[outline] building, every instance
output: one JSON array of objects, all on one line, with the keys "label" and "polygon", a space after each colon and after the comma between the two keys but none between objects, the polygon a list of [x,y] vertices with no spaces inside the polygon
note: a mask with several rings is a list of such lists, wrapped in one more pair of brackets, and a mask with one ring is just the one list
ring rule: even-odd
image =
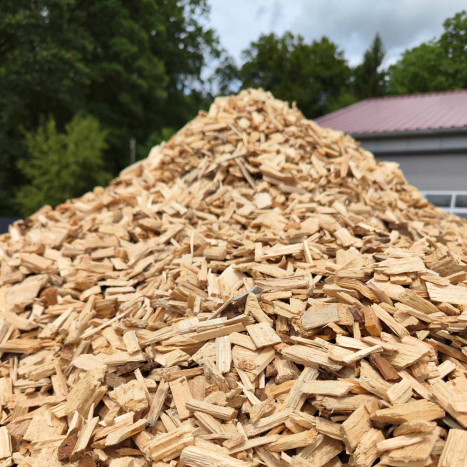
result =
[{"label": "building", "polygon": [[374,98],[370,98],[319,118],[315,120],[322,126],[345,131],[361,142],[362,147],[374,153],[378,159],[398,162],[402,171],[410,183],[420,189],[432,203],[450,212],[467,217],[467,90]]}]

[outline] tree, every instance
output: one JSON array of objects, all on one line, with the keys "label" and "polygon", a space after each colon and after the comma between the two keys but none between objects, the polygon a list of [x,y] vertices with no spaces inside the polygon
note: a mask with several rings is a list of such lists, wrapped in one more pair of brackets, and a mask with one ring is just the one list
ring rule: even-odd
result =
[{"label": "tree", "polygon": [[429,43],[423,43],[419,46],[404,52],[401,60],[390,67],[390,89],[392,94],[402,94],[422,92],[439,91],[450,89],[452,82],[446,71],[447,64],[442,49],[434,42]]},{"label": "tree", "polygon": [[308,45],[301,36],[295,36],[288,31],[281,38],[274,34],[262,35],[243,52],[243,63],[237,74],[242,87],[261,87],[272,92],[277,97],[296,102],[305,115],[312,117],[325,113],[329,102],[338,96],[346,84],[349,76],[349,69],[343,55],[336,45],[325,37]]},{"label": "tree", "polygon": [[452,76],[452,83],[455,89],[467,89],[467,11],[465,10],[458,13],[453,17],[447,19],[444,23],[444,32],[440,38],[439,45],[443,51],[444,55],[449,59],[450,66],[449,70]]},{"label": "tree", "polygon": [[383,96],[386,92],[386,78],[387,72],[381,68],[385,55],[385,49],[383,43],[379,34],[376,34],[374,39],[369,48],[365,51],[364,55],[363,62],[353,70],[354,81],[353,85],[357,99],[365,99],[371,97]]},{"label": "tree", "polygon": [[389,84],[391,93],[398,94],[463,89],[467,88],[467,12],[463,11],[444,21],[444,31],[440,38],[420,45],[412,49],[405,51],[401,59],[389,69],[390,79]]},{"label": "tree", "polygon": [[[149,136],[163,127],[178,128],[196,113],[201,99],[202,73],[209,60],[220,55],[217,39],[213,31],[205,26],[202,20],[208,13],[207,0],[142,0],[128,4],[113,0],[76,0],[79,26],[90,35],[92,46],[86,56],[91,78],[86,97],[86,111],[98,117],[109,131],[109,142],[114,159],[107,158],[107,162],[115,172],[128,164],[128,140],[134,136],[139,144],[145,143]],[[102,27],[102,18],[106,18],[105,28]]]},{"label": "tree", "polygon": [[110,179],[110,175],[104,171],[103,152],[107,146],[105,141],[106,132],[101,129],[97,120],[91,116],[77,115],[65,128],[65,132],[58,132],[54,119],[50,118],[35,131],[26,133],[26,143],[30,157],[19,161],[18,166],[29,183],[24,185],[18,190],[16,199],[23,215],[28,215],[35,211],[45,204],[56,205],[66,200],[80,195],[97,185],[106,183]]},{"label": "tree", "polygon": [[151,134],[165,127],[178,128],[195,114],[204,101],[203,74],[209,62],[220,57],[221,52],[214,32],[206,26],[207,0],[137,0],[130,2],[112,0],[2,0],[0,20],[0,162],[2,169],[0,176],[0,214],[12,214],[13,190],[24,181],[16,162],[28,155],[23,130],[30,132],[38,127],[42,115],[53,116],[58,130],[62,131],[75,114],[83,111],[97,118],[107,132],[108,149],[104,153],[105,164],[111,172],[116,173],[129,163],[128,140],[135,137],[138,145],[145,144]]},{"label": "tree", "polygon": [[13,214],[14,190],[23,180],[17,168],[17,160],[28,154],[22,129],[32,130],[39,125],[40,114],[52,114],[59,122],[68,120],[72,116],[71,109],[79,105],[89,78],[88,70],[83,65],[82,51],[86,46],[86,40],[67,19],[65,12],[67,3],[23,0],[3,0],[0,18],[0,163],[1,167],[0,184],[0,214]]}]

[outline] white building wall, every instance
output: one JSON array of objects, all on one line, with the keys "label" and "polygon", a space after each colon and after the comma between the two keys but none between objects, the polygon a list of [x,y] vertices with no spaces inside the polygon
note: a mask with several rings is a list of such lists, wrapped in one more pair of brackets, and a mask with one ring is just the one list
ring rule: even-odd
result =
[{"label": "white building wall", "polygon": [[[391,155],[377,156],[377,159],[397,162],[408,181],[417,188],[422,191],[442,190],[463,191],[467,191],[467,150],[465,154],[441,154],[419,155]],[[363,148],[366,145],[362,144]]]}]

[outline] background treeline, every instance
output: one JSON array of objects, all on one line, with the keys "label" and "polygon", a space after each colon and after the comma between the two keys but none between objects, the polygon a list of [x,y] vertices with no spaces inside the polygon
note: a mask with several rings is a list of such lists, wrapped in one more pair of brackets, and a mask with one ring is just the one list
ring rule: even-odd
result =
[{"label": "background treeline", "polygon": [[308,43],[303,37],[288,32],[281,36],[270,34],[261,36],[243,52],[241,63],[237,63],[221,48],[217,33],[207,26],[209,10],[206,0],[136,0],[128,3],[115,0],[3,0],[0,17],[0,215],[28,215],[45,203],[54,205],[106,182],[132,161],[146,156],[150,147],[168,137],[203,108],[207,108],[215,95],[237,91],[245,87],[262,87],[273,92],[279,98],[296,101],[306,116],[313,118],[365,98],[376,96],[467,88],[467,12],[461,12],[444,22],[444,33],[437,39],[406,51],[395,65],[384,68],[385,47],[377,34],[357,67],[350,67],[342,50],[326,36]]}]

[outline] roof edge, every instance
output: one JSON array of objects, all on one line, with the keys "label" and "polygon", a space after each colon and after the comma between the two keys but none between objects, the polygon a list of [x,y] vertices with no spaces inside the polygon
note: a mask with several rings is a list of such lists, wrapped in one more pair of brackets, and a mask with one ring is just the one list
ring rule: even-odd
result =
[{"label": "roof edge", "polygon": [[346,132],[356,139],[362,138],[363,139],[373,139],[388,138],[404,136],[436,136],[442,134],[454,134],[458,133],[462,135],[463,134],[467,133],[467,126],[460,127],[438,128],[416,130],[412,130],[372,132]]},{"label": "roof edge", "polygon": [[382,100],[398,99],[413,98],[424,97],[449,94],[467,93],[467,89],[458,89],[456,90],[452,90],[436,91],[416,93],[404,94],[381,96],[366,98],[365,101]]}]

